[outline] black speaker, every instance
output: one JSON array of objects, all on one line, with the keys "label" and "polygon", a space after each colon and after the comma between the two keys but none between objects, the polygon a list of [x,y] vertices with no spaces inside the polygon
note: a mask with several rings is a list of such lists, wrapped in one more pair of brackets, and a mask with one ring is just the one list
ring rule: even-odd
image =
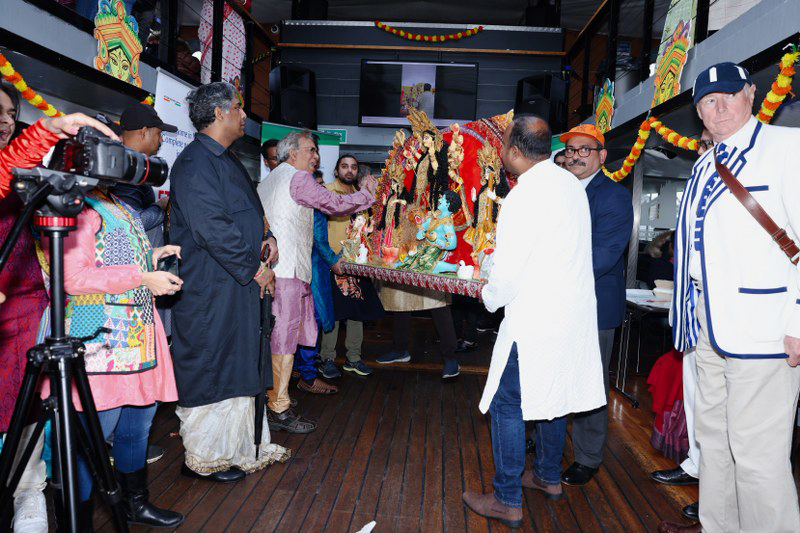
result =
[{"label": "black speaker", "polygon": [[291,16],[293,20],[328,20],[328,4],[327,0],[292,0]]},{"label": "black speaker", "polygon": [[515,115],[533,114],[542,118],[548,122],[553,133],[564,131],[566,99],[566,82],[559,77],[551,74],[540,74],[518,80],[514,111]]},{"label": "black speaker", "polygon": [[529,5],[525,11],[525,25],[539,27],[560,27],[560,8],[561,0],[529,0]]},{"label": "black speaker", "polygon": [[269,120],[275,123],[311,129],[317,128],[315,73],[305,68],[288,65],[280,65],[272,70],[269,75],[270,105]]}]

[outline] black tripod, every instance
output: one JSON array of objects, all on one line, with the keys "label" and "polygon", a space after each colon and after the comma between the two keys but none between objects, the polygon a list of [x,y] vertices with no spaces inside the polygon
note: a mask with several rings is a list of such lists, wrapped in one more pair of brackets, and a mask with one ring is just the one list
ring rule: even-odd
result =
[{"label": "black tripod", "polygon": [[[101,493],[112,507],[113,517],[118,531],[128,532],[127,522],[121,501],[121,489],[114,476],[84,365],[84,342],[107,330],[102,327],[89,338],[72,338],[65,335],[63,241],[66,235],[77,226],[76,216],[83,209],[84,192],[97,184],[99,180],[41,168],[29,170],[14,170],[14,188],[26,205],[0,250],[0,272],[4,267],[21,232],[33,216],[34,226],[49,238],[51,293],[51,332],[44,342],[28,350],[25,373],[0,458],[0,523],[7,524],[10,519],[14,492],[48,418],[53,421],[53,486],[58,490],[55,498],[57,522],[60,530],[78,532],[77,444],[83,449],[90,470]],[[44,400],[34,431],[12,474],[12,467],[19,448],[24,425],[30,416],[40,375],[44,370],[50,377],[50,396]],[[80,423],[71,398],[73,382],[80,397],[86,428]],[[91,516],[83,518],[91,524]]]}]

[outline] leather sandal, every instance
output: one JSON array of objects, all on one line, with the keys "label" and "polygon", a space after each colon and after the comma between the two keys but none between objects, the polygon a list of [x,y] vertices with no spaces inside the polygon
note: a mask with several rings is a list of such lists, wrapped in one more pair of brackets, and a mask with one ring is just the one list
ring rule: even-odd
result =
[{"label": "leather sandal", "polygon": [[294,413],[293,409],[288,409],[281,413],[276,413],[269,408],[267,411],[268,426],[271,431],[285,431],[291,433],[304,434],[312,432],[316,429],[316,424]]},{"label": "leather sandal", "polygon": [[334,394],[338,392],[338,388],[335,386],[327,383],[319,378],[315,378],[313,382],[310,385],[302,379],[298,381],[297,386],[298,389],[309,393],[325,395]]}]

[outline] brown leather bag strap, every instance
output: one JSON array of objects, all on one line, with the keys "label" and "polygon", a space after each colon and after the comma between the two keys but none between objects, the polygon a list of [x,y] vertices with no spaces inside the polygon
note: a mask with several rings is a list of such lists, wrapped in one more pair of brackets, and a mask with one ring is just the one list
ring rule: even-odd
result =
[{"label": "brown leather bag strap", "polygon": [[723,181],[730,191],[756,220],[769,234],[787,256],[793,264],[797,265],[800,258],[800,249],[793,240],[789,237],[784,229],[780,228],[750,193],[738,180],[724,164],[720,163],[717,159],[716,149],[714,155],[715,168]]}]

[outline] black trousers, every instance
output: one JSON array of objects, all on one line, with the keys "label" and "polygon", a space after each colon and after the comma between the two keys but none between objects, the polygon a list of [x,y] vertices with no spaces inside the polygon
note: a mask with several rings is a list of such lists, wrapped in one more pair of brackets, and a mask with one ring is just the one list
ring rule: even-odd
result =
[{"label": "black trousers", "polygon": [[[453,359],[457,341],[451,311],[449,306],[437,308],[429,311],[433,320],[440,341],[439,348],[443,359]],[[393,349],[396,351],[408,351],[409,343],[411,336],[411,320],[412,316],[410,312],[394,312],[394,330]]]},{"label": "black trousers", "polygon": [[478,333],[477,329],[478,319],[483,306],[477,299],[459,295],[453,295],[452,300],[452,314],[457,338],[472,343],[476,342]]}]

